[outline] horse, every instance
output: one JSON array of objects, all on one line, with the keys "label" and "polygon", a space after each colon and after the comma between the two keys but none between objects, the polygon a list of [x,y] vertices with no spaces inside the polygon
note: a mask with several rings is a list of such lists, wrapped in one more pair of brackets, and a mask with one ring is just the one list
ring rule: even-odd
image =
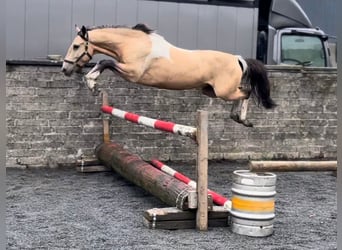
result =
[{"label": "horse", "polygon": [[174,46],[145,24],[138,24],[132,27],[122,26],[76,27],[77,34],[69,48],[63,62],[62,71],[68,77],[74,72],[79,70],[92,59],[93,55],[98,53],[110,56],[112,60],[101,60],[91,69],[85,77],[88,87],[92,90],[96,89],[96,80],[104,69],[109,69],[130,82],[163,89],[176,90],[201,89],[204,95],[214,98],[219,98],[225,101],[234,101],[230,115],[233,120],[248,127],[253,127],[252,123],[246,118],[248,103],[250,96],[254,96],[259,104],[261,103],[264,108],[271,109],[277,106],[270,96],[270,84],[265,66],[260,62],[254,59],[246,58],[224,52],[212,50],[188,50]]}]

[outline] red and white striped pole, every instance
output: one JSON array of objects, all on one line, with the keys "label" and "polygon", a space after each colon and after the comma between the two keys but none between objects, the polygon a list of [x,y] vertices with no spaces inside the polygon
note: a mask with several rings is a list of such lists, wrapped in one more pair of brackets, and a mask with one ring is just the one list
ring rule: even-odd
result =
[{"label": "red and white striped pole", "polygon": [[[151,161],[151,165],[152,165],[164,172],[168,174],[185,183],[194,188],[196,188],[196,182],[192,180],[184,175],[168,166],[160,161],[156,159],[152,159]],[[212,196],[214,203],[218,205],[223,206],[229,210],[230,211],[231,210],[232,202],[227,198],[213,191],[208,189],[208,193]]]},{"label": "red and white striped pole", "polygon": [[107,113],[112,115],[129,121],[135,123],[140,124],[160,130],[189,137],[193,139],[197,139],[196,138],[197,129],[194,127],[177,124],[172,122],[168,122],[151,118],[150,118],[121,110],[110,106],[104,105],[101,107],[102,112]]}]

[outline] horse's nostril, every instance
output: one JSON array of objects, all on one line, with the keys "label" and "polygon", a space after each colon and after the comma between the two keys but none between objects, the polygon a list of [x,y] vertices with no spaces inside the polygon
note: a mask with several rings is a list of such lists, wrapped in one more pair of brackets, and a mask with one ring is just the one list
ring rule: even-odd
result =
[{"label": "horse's nostril", "polygon": [[64,68],[62,68],[61,71],[64,72],[67,70]]}]

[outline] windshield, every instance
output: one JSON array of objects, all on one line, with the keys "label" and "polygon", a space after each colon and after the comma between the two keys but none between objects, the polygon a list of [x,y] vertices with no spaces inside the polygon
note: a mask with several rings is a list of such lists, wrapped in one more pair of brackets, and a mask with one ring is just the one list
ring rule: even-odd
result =
[{"label": "windshield", "polygon": [[318,67],[325,67],[325,53],[323,48],[323,44],[320,38],[316,36],[305,35],[301,35],[283,34],[281,40],[281,63]]}]

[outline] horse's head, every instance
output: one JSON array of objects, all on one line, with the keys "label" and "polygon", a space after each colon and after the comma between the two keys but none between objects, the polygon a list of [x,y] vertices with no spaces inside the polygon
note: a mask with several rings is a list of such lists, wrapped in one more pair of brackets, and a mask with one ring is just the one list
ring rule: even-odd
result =
[{"label": "horse's head", "polygon": [[83,67],[85,64],[91,60],[94,52],[89,42],[88,31],[83,25],[81,29],[76,26],[77,34],[68,50],[63,63],[62,67],[62,71],[65,75],[70,76],[74,71],[79,69]]}]

